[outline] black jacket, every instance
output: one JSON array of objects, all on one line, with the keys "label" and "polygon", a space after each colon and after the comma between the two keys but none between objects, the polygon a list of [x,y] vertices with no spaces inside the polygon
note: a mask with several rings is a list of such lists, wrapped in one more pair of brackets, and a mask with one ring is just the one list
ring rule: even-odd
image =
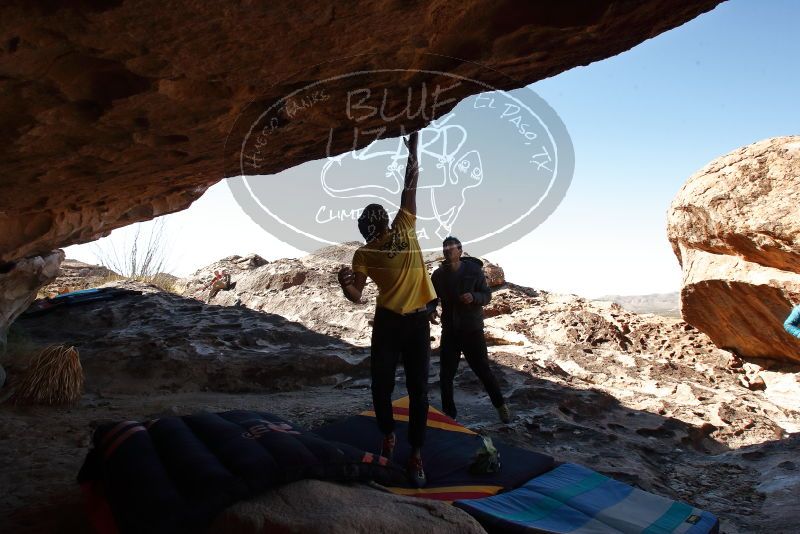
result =
[{"label": "black jacket", "polygon": [[[482,262],[476,258],[462,256],[460,269],[454,273],[447,264],[443,264],[435,270],[432,276],[432,281],[438,298],[442,305],[442,329],[454,329],[466,331],[483,330],[483,312],[482,307],[491,301],[491,291],[488,286],[482,268]],[[458,296],[464,293],[472,293],[474,301],[470,304],[462,304]]]}]

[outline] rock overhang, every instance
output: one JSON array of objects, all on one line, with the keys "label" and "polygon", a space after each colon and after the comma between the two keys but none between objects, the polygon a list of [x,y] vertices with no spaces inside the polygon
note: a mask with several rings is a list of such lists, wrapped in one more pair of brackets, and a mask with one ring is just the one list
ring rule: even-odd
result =
[{"label": "rock overhang", "polygon": [[[58,247],[97,239],[115,228],[186,208],[212,184],[238,172],[237,151],[225,148],[239,146],[263,111],[294,91],[324,79],[338,78],[326,87],[340,95],[359,87],[348,86],[347,72],[376,71],[370,82],[374,99],[388,94],[388,110],[401,109],[408,85],[435,87],[446,73],[502,90],[514,89],[580,65],[612,56],[712,9],[720,0],[685,3],[667,0],[572,2],[549,5],[481,0],[420,3],[382,2],[365,7],[282,2],[217,5],[180,2],[164,4],[123,0],[109,3],[83,2],[70,6],[42,2],[6,4],[2,9],[3,44],[0,63],[3,90],[0,96],[4,195],[0,196],[0,262],[41,254]],[[352,129],[319,100],[298,120],[285,123],[278,140],[265,147],[257,174],[273,174],[307,161],[351,150],[353,143],[342,135],[329,147],[318,141],[331,129]],[[357,122],[362,129],[385,125],[384,138],[425,126],[433,114],[388,123],[379,116]],[[443,113],[480,87],[466,84],[451,90],[438,112]],[[359,149],[371,140],[365,137],[355,143]]]}]

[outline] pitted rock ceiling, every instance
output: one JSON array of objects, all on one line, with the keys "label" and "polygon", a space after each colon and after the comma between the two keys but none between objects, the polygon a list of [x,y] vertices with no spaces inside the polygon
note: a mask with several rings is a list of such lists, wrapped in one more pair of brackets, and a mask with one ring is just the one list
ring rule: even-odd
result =
[{"label": "pitted rock ceiling", "polygon": [[[383,72],[368,79],[375,101],[387,90],[387,113],[404,109],[407,88],[445,84],[441,71],[476,80],[507,91],[619,53],[712,9],[720,0],[681,2],[672,0],[535,2],[486,0],[409,2],[383,0],[375,3],[269,2],[224,2],[88,1],[81,2],[35,1],[6,3],[0,10],[0,136],[2,170],[0,204],[0,263],[97,238],[118,227],[186,208],[222,177],[239,174],[237,149],[263,110],[293,91],[315,81],[363,70],[402,69],[406,72]],[[328,131],[349,132],[355,125],[335,107],[362,79],[345,78],[326,84],[326,99],[314,102],[298,120],[284,117],[279,134],[260,144],[258,169],[250,174],[272,174],[307,161],[354,148],[352,138],[338,134],[327,148]],[[357,123],[360,129],[386,125],[385,138],[427,125],[430,113],[407,120],[384,121],[379,115]],[[450,89],[437,114],[444,113],[464,98],[479,91],[477,85],[464,84]],[[371,140],[364,136],[355,143],[363,147]]]}]

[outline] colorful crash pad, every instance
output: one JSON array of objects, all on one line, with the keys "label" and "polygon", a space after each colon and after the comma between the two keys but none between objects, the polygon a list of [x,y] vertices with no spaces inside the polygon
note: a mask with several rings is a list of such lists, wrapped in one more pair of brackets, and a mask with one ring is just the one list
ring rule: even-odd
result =
[{"label": "colorful crash pad", "polygon": [[[418,489],[406,484],[387,487],[393,493],[446,501],[481,498],[512,489],[553,468],[553,457],[500,443],[494,443],[500,454],[502,467],[498,473],[471,474],[469,467],[482,444],[482,437],[431,406],[428,415],[426,438],[422,453],[427,480],[426,488]],[[359,449],[379,453],[383,437],[377,427],[374,412],[370,410],[353,417],[313,430],[321,437],[348,444]],[[402,466],[411,452],[407,440],[409,409],[409,397],[404,397],[393,402],[393,410],[396,426],[397,443],[393,460]]]},{"label": "colorful crash pad", "polygon": [[21,318],[32,317],[44,314],[58,308],[82,304],[99,301],[109,300],[124,296],[135,295],[141,294],[141,291],[114,287],[106,287],[104,288],[93,288],[75,291],[58,295],[52,298],[39,299],[32,303],[30,307],[21,315]]},{"label": "colorful crash pad", "polygon": [[489,533],[610,534],[705,534],[718,533],[719,523],[714,515],[686,504],[640,490],[579,465],[566,463],[510,492],[478,500],[460,500],[453,504],[474,516]]}]

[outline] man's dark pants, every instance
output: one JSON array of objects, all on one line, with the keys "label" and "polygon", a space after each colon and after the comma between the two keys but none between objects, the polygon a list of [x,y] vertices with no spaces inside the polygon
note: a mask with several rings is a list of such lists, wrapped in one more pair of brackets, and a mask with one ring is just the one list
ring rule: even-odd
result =
[{"label": "man's dark pants", "polygon": [[395,423],[392,412],[391,398],[395,383],[395,372],[401,356],[405,372],[407,392],[410,398],[409,415],[409,444],[415,448],[422,448],[427,423],[428,401],[428,380],[430,349],[430,328],[426,311],[407,315],[401,315],[384,308],[377,308],[374,319],[371,346],[371,368],[373,404],[379,429],[385,435],[393,432]]},{"label": "man's dark pants", "polygon": [[454,389],[453,385],[462,351],[470,367],[482,383],[490,398],[492,403],[496,408],[503,405],[504,401],[499,385],[489,366],[488,354],[483,329],[464,331],[444,328],[442,332],[440,355],[440,383],[443,411],[449,416],[455,418],[457,414],[454,398]]}]

